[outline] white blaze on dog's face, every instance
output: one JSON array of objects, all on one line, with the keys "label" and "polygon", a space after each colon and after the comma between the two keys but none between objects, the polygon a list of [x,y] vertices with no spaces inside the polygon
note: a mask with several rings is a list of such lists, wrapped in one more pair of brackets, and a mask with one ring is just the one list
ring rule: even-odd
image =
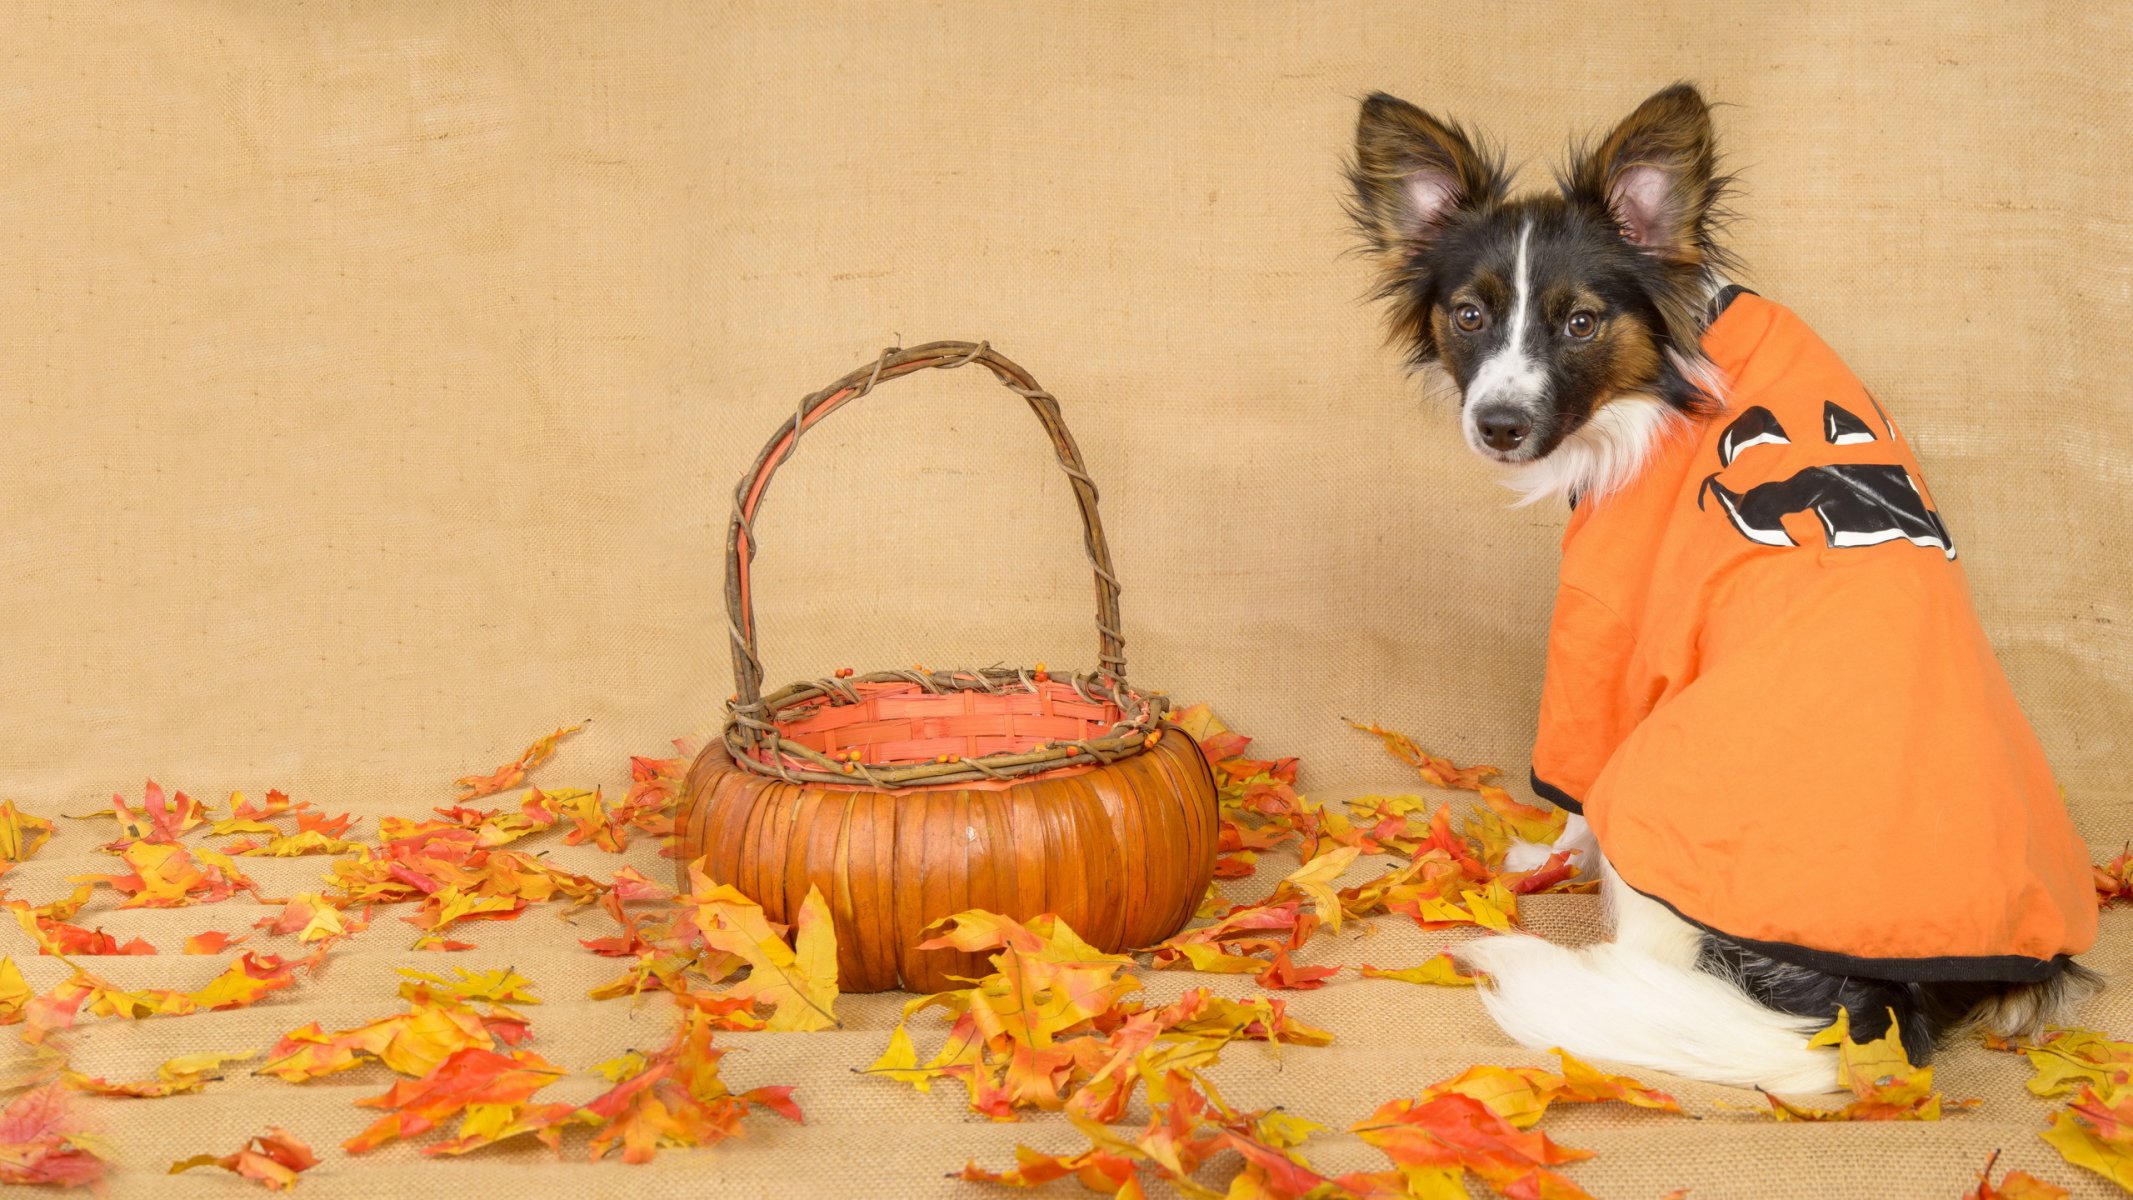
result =
[{"label": "white blaze on dog's face", "polygon": [[1413,365],[1447,374],[1460,398],[1462,434],[1476,454],[1520,469],[1529,498],[1562,492],[1601,494],[1627,479],[1655,438],[1680,415],[1713,402],[1715,378],[1697,345],[1717,252],[1707,234],[1724,181],[1715,176],[1708,108],[1693,89],[1679,84],[1650,98],[1568,171],[1555,193],[1508,199],[1500,159],[1479,149],[1460,128],[1390,96],[1374,95],[1363,103],[1353,168],[1353,214],[1384,269],[1379,293],[1393,301],[1395,334],[1408,342]]}]

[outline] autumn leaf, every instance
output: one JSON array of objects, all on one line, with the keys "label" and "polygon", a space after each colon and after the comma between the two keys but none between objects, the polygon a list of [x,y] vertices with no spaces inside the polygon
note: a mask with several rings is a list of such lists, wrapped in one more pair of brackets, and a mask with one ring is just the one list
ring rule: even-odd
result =
[{"label": "autumn leaf", "polygon": [[456,978],[448,980],[441,976],[406,968],[399,969],[399,973],[414,982],[401,985],[403,997],[414,1000],[422,993],[445,997],[458,1002],[485,1001],[494,1004],[518,1003],[539,1004],[539,1000],[526,990],[532,981],[509,968],[478,972],[456,967],[451,969]]},{"label": "autumn leaf", "polygon": [[[976,909],[935,923],[922,947],[990,954],[992,973],[965,988],[909,1000],[886,1050],[866,1071],[928,1091],[934,1079],[951,1078],[964,1084],[973,1110],[997,1120],[1013,1120],[1020,1109],[1065,1110],[1082,1121],[1116,1122],[1141,1079],[1213,1063],[1224,1045],[1237,1040],[1324,1045],[1331,1035],[1292,1019],[1281,999],[1227,1000],[1199,987],[1161,1008],[1126,999],[1141,986],[1129,973],[1131,958],[1098,952],[1051,914],[1021,922]],[[937,1007],[948,1015],[949,1027],[935,1054],[922,1062],[908,1027],[918,1014]]]},{"label": "autumn leaf", "polygon": [[464,920],[505,920],[518,918],[526,906],[526,901],[516,896],[479,894],[466,892],[455,886],[447,886],[428,898],[418,913],[403,919],[420,927],[434,932]]},{"label": "autumn leaf", "polygon": [[1425,781],[1439,787],[1479,791],[1486,780],[1501,775],[1500,769],[1490,766],[1458,767],[1449,760],[1430,754],[1405,735],[1378,726],[1349,721],[1352,728],[1378,736],[1391,755],[1414,767]]},{"label": "autumn leaf", "polygon": [[829,908],[819,889],[812,886],[798,913],[792,945],[769,927],[760,907],[728,885],[717,885],[709,893],[695,897],[696,921],[706,949],[735,955],[751,967],[748,978],[728,989],[728,994],[774,1007],[766,1028],[772,1031],[808,1031],[840,1027],[833,1010],[837,996],[836,938]]},{"label": "autumn leaf", "polygon": [[240,935],[233,938],[227,931],[210,931],[188,937],[183,947],[183,953],[190,955],[213,955],[222,953],[229,947],[248,940],[249,935]]},{"label": "autumn leaf", "polygon": [[2076,1100],[2052,1115],[2050,1127],[2040,1136],[2072,1164],[2101,1175],[2126,1190],[2133,1193],[2133,1088],[2117,1088],[2101,1094],[2094,1087],[2083,1086]]},{"label": "autumn leaf", "polygon": [[20,862],[32,857],[50,838],[54,831],[54,823],[50,820],[22,812],[13,801],[0,802],[0,862]]},{"label": "autumn leaf", "polygon": [[1379,1148],[1403,1171],[1436,1172],[1471,1171],[1500,1193],[1553,1197],[1562,1200],[1591,1200],[1587,1192],[1551,1168],[1591,1157],[1591,1152],[1560,1146],[1542,1133],[1523,1131],[1483,1101],[1459,1092],[1446,1092],[1426,1099],[1393,1101],[1349,1129],[1365,1142]]},{"label": "autumn leaf", "polygon": [[100,1139],[83,1131],[70,1112],[67,1094],[57,1081],[17,1096],[0,1114],[0,1184],[70,1187],[99,1185],[111,1155]]},{"label": "autumn leaf", "polygon": [[533,743],[517,759],[498,768],[487,776],[470,776],[459,779],[456,784],[461,790],[461,802],[502,792],[524,781],[528,772],[551,756],[561,739],[584,728],[585,722],[558,729]]},{"label": "autumn leaf", "polygon": [[132,870],[128,874],[69,876],[69,882],[106,885],[126,896],[121,908],[172,907],[221,901],[241,890],[255,890],[252,881],[237,870],[228,857],[203,847],[191,849],[175,843],[143,839],[126,844],[118,853]]},{"label": "autumn leaf", "polygon": [[1311,901],[1319,918],[1333,931],[1339,931],[1343,914],[1343,907],[1330,886],[1354,863],[1361,852],[1357,847],[1345,846],[1330,850],[1307,862],[1284,878],[1274,897],[1277,901],[1285,889],[1291,889],[1304,895]]},{"label": "autumn leaf", "polygon": [[1939,1120],[1945,1104],[1958,1110],[1976,1106],[1977,1100],[1947,1102],[1932,1088],[1933,1068],[1912,1066],[1903,1047],[1900,1030],[1891,1010],[1889,1028],[1881,1038],[1865,1043],[1854,1042],[1850,1034],[1848,1009],[1838,1008],[1834,1024],[1814,1036],[1808,1044],[1815,1047],[1834,1046],[1838,1049],[1838,1082],[1852,1092],[1856,1099],[1836,1110],[1807,1109],[1765,1092],[1773,1117],[1782,1121]]},{"label": "autumn leaf", "polygon": [[1358,971],[1362,977],[1395,979],[1410,983],[1457,987],[1471,987],[1476,985],[1475,977],[1461,973],[1448,953],[1440,953],[1416,967],[1388,970],[1377,968],[1366,964]]},{"label": "autumn leaf", "polygon": [[142,808],[137,811],[129,807],[121,795],[113,794],[112,809],[119,820],[123,837],[108,848],[119,849],[127,842],[140,841],[173,844],[186,832],[202,823],[206,818],[206,808],[180,791],[169,798],[153,780],[146,782]]},{"label": "autumn leaf", "polygon": [[76,1090],[109,1097],[159,1098],[181,1093],[199,1091],[209,1082],[224,1078],[218,1069],[226,1062],[241,1061],[258,1056],[256,1050],[225,1053],[208,1052],[182,1056],[168,1060],[158,1067],[155,1080],[113,1083],[100,1078],[93,1078],[70,1070],[63,1072],[63,1079]]},{"label": "autumn leaf", "polygon": [[411,948],[416,950],[440,952],[458,952],[476,949],[476,944],[447,939],[431,934],[423,934],[416,939]]},{"label": "autumn leaf", "polygon": [[295,964],[275,955],[246,952],[235,959],[224,973],[190,996],[193,1005],[200,1009],[221,1010],[249,1006],[267,994],[294,985]]},{"label": "autumn leaf", "polygon": [[1978,1186],[1964,1195],[1963,1200],[2067,1200],[2068,1192],[2019,1170],[2009,1172],[1999,1184],[1995,1185],[1990,1178],[2000,1153],[1997,1149],[1989,1156],[1985,1168],[1980,1173]]},{"label": "autumn leaf", "polygon": [[254,1073],[299,1082],[355,1067],[366,1058],[374,1058],[401,1075],[423,1077],[456,1052],[469,1048],[496,1049],[499,1042],[487,1021],[473,1008],[415,989],[407,1012],[330,1034],[315,1021],[283,1036],[267,1054],[268,1061]]},{"label": "autumn leaf", "polygon": [[228,852],[248,857],[293,857],[317,854],[334,855],[348,853],[358,848],[361,843],[338,839],[320,830],[310,829],[293,834],[276,836],[264,844],[234,843],[225,848]]},{"label": "autumn leaf", "polygon": [[1321,987],[1325,981],[1338,974],[1340,968],[1336,966],[1304,966],[1293,963],[1287,949],[1276,949],[1270,963],[1255,976],[1255,981],[1265,988],[1288,990],[1308,990]]},{"label": "autumn leaf", "polygon": [[577,845],[589,842],[611,853],[620,853],[627,845],[626,830],[614,822],[598,789],[565,789],[545,795],[548,806],[572,822],[573,828],[563,836],[566,845]]},{"label": "autumn leaf", "polygon": [[136,938],[122,945],[100,928],[92,930],[40,916],[25,904],[9,902],[4,905],[11,910],[22,928],[38,946],[40,954],[59,956],[154,955],[156,949],[144,940]]},{"label": "autumn leaf", "polygon": [[35,997],[21,973],[9,957],[0,957],[0,1026],[23,1022],[25,1009]]},{"label": "autumn leaf", "polygon": [[[1149,1077],[1150,1119],[1138,1138],[1122,1136],[1103,1123],[1070,1110],[1069,1119],[1090,1144],[1088,1150],[1051,1156],[1025,1146],[1017,1147],[1015,1167],[994,1173],[969,1162],[957,1178],[1029,1188],[1071,1176],[1089,1190],[1127,1198],[1143,1197],[1145,1180],[1163,1180],[1180,1195],[1208,1200],[1294,1200],[1331,1195],[1354,1196],[1366,1194],[1317,1174],[1294,1150],[1316,1126],[1278,1111],[1242,1111],[1229,1106],[1206,1080],[1190,1070],[1159,1070],[1144,1062],[1134,1070]],[[1196,1178],[1210,1161],[1227,1150],[1237,1155],[1240,1168],[1224,1193],[1204,1187]]]},{"label": "autumn leaf", "polygon": [[2107,907],[2114,903],[2133,903],[2133,845],[2129,847],[2106,864],[2092,868],[2099,907]]},{"label": "autumn leaf", "polygon": [[256,922],[254,926],[275,934],[296,934],[300,942],[308,943],[345,935],[349,931],[340,912],[321,893],[302,893],[289,900],[280,913]]},{"label": "autumn leaf", "polygon": [[294,1186],[300,1173],[318,1164],[319,1160],[309,1146],[283,1129],[271,1127],[267,1134],[253,1137],[238,1151],[227,1156],[200,1155],[173,1163],[167,1173],[173,1175],[203,1166],[216,1166],[261,1184],[270,1190],[283,1190]]},{"label": "autumn leaf", "polygon": [[565,1073],[528,1051],[515,1051],[507,1055],[478,1047],[459,1048],[420,1078],[396,1082],[385,1094],[356,1101],[359,1106],[386,1109],[388,1114],[342,1144],[347,1153],[363,1153],[393,1140],[416,1136],[436,1126],[441,1121],[475,1107],[518,1106]]},{"label": "autumn leaf", "polygon": [[2086,1086],[2109,1090],[2133,1085],[2133,1042],[2116,1041],[2092,1030],[2052,1026],[2035,1040],[2005,1043],[1993,1048],[2015,1050],[2025,1055],[2035,1071],[2026,1086],[2034,1094],[2047,1097],[2071,1094]]}]

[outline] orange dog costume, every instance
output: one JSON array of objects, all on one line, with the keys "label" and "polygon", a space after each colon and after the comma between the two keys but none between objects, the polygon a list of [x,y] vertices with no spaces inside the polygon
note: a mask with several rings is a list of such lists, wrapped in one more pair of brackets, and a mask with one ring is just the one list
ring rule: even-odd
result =
[{"label": "orange dog costume", "polygon": [[1778,959],[1825,971],[1907,981],[2035,981],[2094,942],[2097,920],[2086,847],[2073,828],[2039,747],[1975,617],[1955,551],[1906,442],[1846,366],[1790,310],[1738,289],[1705,335],[1703,349],[1733,384],[1725,410],[1666,440],[1630,486],[1575,511],[1566,532],[1534,765],[1534,788],[1547,799],[1585,815],[1621,880],[1697,924]]}]

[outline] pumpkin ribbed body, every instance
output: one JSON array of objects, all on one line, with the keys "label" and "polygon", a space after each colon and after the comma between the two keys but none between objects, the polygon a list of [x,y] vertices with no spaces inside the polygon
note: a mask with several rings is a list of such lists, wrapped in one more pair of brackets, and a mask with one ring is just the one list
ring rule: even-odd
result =
[{"label": "pumpkin ribbed body", "polygon": [[1187,923],[1211,880],[1217,849],[1217,792],[1210,768],[1192,737],[1172,727],[1156,744],[1113,763],[1068,769],[980,787],[937,786],[896,791],[782,780],[736,767],[723,743],[712,741],[692,764],[678,826],[682,864],[701,858],[711,879],[731,884],[761,905],[772,922],[793,922],[811,886],[819,887],[832,910],[838,938],[840,991],[869,993],[901,986],[926,993],[956,986],[950,976],[982,977],[989,969],[979,955],[916,949],[928,924],[967,909],[987,909],[1021,920],[1054,912],[1093,945],[1114,952],[1152,945]]}]

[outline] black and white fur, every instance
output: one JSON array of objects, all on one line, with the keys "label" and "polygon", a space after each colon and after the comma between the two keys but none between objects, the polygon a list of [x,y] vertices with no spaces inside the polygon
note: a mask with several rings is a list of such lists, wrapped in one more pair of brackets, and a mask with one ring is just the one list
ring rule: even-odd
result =
[{"label": "black and white fur", "polygon": [[[1458,400],[1464,437],[1474,452],[1503,465],[1525,504],[1547,498],[1597,502],[1635,477],[1660,441],[1724,402],[1723,381],[1702,354],[1699,341],[1730,262],[1715,240],[1729,180],[1718,173],[1708,105],[1685,83],[1658,92],[1591,148],[1577,153],[1551,193],[1510,198],[1501,158],[1453,125],[1383,93],[1364,100],[1358,127],[1351,212],[1382,269],[1379,290],[1414,367]],[[2095,975],[2075,965],[2045,984],[1906,983],[1841,976],[1772,960],[1728,938],[1692,927],[1660,904],[1625,887],[1602,860],[1583,819],[1573,814],[1556,846],[1516,845],[1506,862],[1513,870],[1537,865],[1553,849],[1576,849],[1588,870],[1598,867],[1614,931],[1609,943],[1572,950],[1528,935],[1490,936],[1454,951],[1491,978],[1481,997],[1498,1023],[1518,1041],[1724,1083],[1800,1093],[1833,1090],[1833,1053],[1805,1043],[1843,1007],[1858,1038],[1880,1037],[1894,1014],[1912,1058],[1923,1063],[1939,1039],[1969,1023],[2011,1034],[2034,1031],[2098,985]]]}]

